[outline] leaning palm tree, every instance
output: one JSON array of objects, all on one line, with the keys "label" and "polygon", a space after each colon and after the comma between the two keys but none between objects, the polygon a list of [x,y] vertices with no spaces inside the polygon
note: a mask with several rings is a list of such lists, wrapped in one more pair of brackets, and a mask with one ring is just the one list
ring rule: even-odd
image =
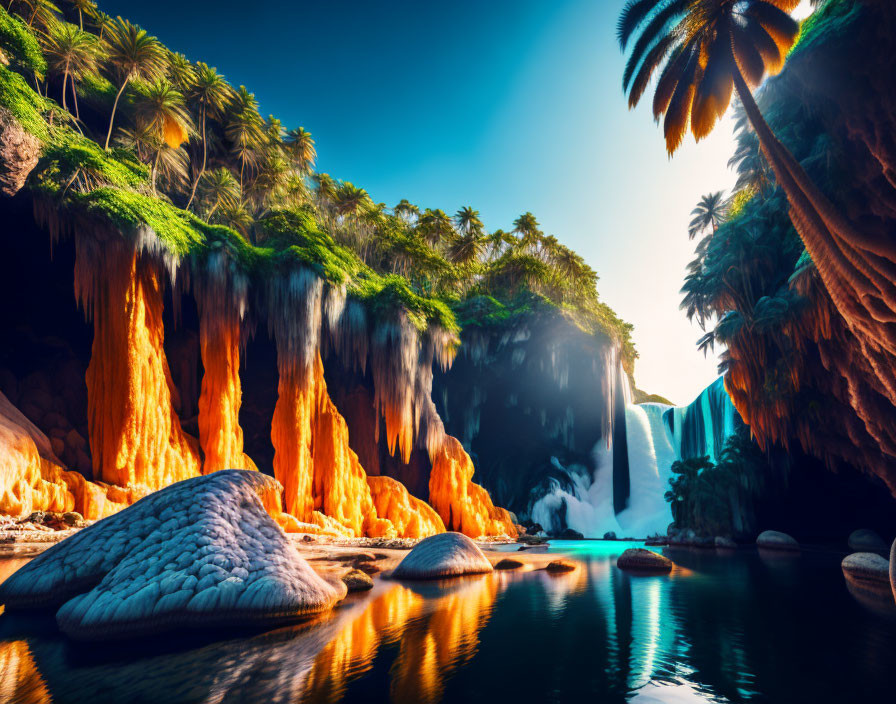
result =
[{"label": "leaning palm tree", "polygon": [[216,69],[200,61],[195,67],[192,81],[187,94],[191,104],[198,107],[200,127],[200,136],[202,143],[202,162],[192,185],[190,196],[185,207],[189,209],[195,197],[197,186],[205,171],[207,164],[208,147],[207,128],[207,120],[210,114],[214,117],[221,116],[230,98],[231,90],[229,86],[222,75],[218,74]]},{"label": "leaning palm tree", "polygon": [[680,145],[689,124],[696,139],[706,137],[728,106],[735,89],[758,140],[761,149],[789,203],[791,220],[815,263],[834,304],[860,342],[860,347],[874,369],[881,370],[881,385],[890,401],[896,404],[896,328],[890,321],[896,318],[896,289],[891,276],[896,267],[896,239],[862,232],[845,218],[811,179],[765,121],[750,89],[759,85],[767,72],[779,72],[799,33],[799,25],[788,13],[799,4],[798,0],[628,0],[619,19],[618,36],[624,50],[635,32],[641,31],[631,50],[622,81],[632,108],[639,102],[653,74],[662,67],[656,86],[652,110],[656,118],[663,116],[667,151],[672,155]]},{"label": "leaning palm tree", "polygon": [[724,221],[726,209],[726,202],[723,197],[723,191],[717,191],[703,196],[696,207],[691,212],[692,218],[688,230],[690,240],[710,228],[713,236],[719,225]]},{"label": "leaning palm tree", "polygon": [[187,141],[192,125],[189,114],[186,109],[183,96],[168,81],[159,80],[149,84],[141,84],[136,92],[134,103],[135,116],[138,129],[154,138],[157,145],[151,168],[151,184],[153,192],[156,193],[156,179],[159,161],[164,144],[173,149],[178,149],[183,142]]},{"label": "leaning palm tree", "polygon": [[74,99],[75,115],[79,117],[75,80],[85,74],[96,70],[99,52],[99,46],[95,36],[69,23],[59,22],[43,37],[42,46],[50,72],[62,75],[62,107],[67,111],[67,84],[71,82],[71,91]]},{"label": "leaning palm tree", "polygon": [[105,145],[108,150],[118,104],[122,94],[129,83],[134,79],[157,80],[164,74],[166,66],[166,51],[162,44],[144,30],[118,17],[107,30],[107,63],[111,72],[118,81],[119,87],[113,105]]}]

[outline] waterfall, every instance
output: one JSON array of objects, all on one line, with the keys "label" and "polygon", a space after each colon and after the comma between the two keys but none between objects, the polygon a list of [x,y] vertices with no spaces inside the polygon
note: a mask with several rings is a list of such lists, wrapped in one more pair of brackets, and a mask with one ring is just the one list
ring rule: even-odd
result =
[{"label": "waterfall", "polygon": [[657,403],[631,404],[626,374],[620,369],[617,373],[612,402],[615,410],[613,424],[608,437],[599,441],[592,451],[593,469],[576,465],[565,467],[552,457],[553,470],[567,481],[550,478],[546,491],[530,504],[530,518],[551,534],[558,534],[565,528],[571,528],[589,538],[601,538],[606,532],[613,532],[619,537],[646,537],[653,534],[664,534],[672,519],[670,507],[664,496],[669,487],[672,464],[677,460],[708,454],[716,461],[726,441],[733,433],[739,418],[727,394],[721,377],[708,387],[687,407],[675,407]]}]

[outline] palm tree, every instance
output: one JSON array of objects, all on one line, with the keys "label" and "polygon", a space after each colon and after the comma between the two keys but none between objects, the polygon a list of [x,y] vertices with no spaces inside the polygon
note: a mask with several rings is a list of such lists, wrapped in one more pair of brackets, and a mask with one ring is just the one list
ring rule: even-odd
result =
[{"label": "palm tree", "polygon": [[216,69],[202,62],[196,64],[192,83],[188,90],[188,96],[191,103],[198,106],[200,126],[200,134],[202,142],[202,161],[198,172],[193,182],[189,199],[185,207],[189,209],[195,197],[197,186],[205,171],[207,164],[208,147],[207,128],[207,119],[210,113],[214,116],[220,116],[226,106],[230,96],[230,88],[223,76],[217,73]]},{"label": "palm tree", "polygon": [[426,209],[420,217],[418,221],[418,228],[421,232],[425,241],[429,244],[434,247],[438,246],[441,242],[448,240],[454,233],[454,228],[452,220],[445,212],[440,209]]},{"label": "palm tree", "polygon": [[513,223],[514,227],[512,231],[521,237],[520,246],[524,249],[531,249],[535,244],[542,233],[535,217],[531,212],[527,212],[517,218]]},{"label": "palm tree", "polygon": [[63,76],[62,91],[62,107],[67,111],[67,83],[71,81],[71,90],[74,98],[75,116],[79,117],[75,80],[87,73],[96,70],[99,50],[97,41],[93,34],[82,31],[72,24],[60,22],[43,38],[43,49],[48,65],[49,70]]},{"label": "palm tree", "polygon": [[91,0],[71,0],[72,6],[78,11],[79,27],[83,32],[84,26],[83,21],[83,17],[85,14],[89,17],[93,17],[97,10],[97,4]]},{"label": "palm tree", "polygon": [[420,213],[419,207],[411,203],[406,199],[402,199],[393,209],[393,213],[409,224],[413,224],[419,219]]},{"label": "palm tree", "polygon": [[167,57],[167,78],[179,91],[183,92],[187,91],[194,81],[195,75],[194,69],[190,61],[182,54],[175,52],[168,52]]},{"label": "palm tree", "polygon": [[688,228],[689,239],[693,239],[699,234],[711,228],[711,234],[714,235],[719,225],[725,220],[726,203],[723,197],[723,191],[706,194],[701,199],[698,204],[691,212],[692,218]]},{"label": "palm tree", "polygon": [[465,235],[482,232],[483,226],[479,216],[479,212],[468,206],[463,206],[455,215],[455,221],[458,231]]},{"label": "palm tree", "polygon": [[118,79],[119,88],[114,101],[104,148],[108,150],[118,103],[127,85],[133,80],[138,78],[150,81],[158,80],[163,76],[166,66],[166,50],[156,38],[151,36],[144,30],[118,17],[107,30],[107,62],[113,75]]},{"label": "palm tree", "polygon": [[205,172],[200,180],[199,192],[203,201],[211,206],[206,213],[206,220],[210,220],[219,208],[227,206],[232,206],[240,202],[240,191],[238,183],[229,169],[222,167]]},{"label": "palm tree", "polygon": [[284,139],[287,152],[292,160],[294,168],[299,174],[304,175],[310,173],[314,166],[316,160],[317,154],[314,141],[310,132],[301,127],[287,131],[285,141]]},{"label": "palm tree", "polygon": [[145,132],[154,138],[156,145],[151,171],[152,192],[156,193],[156,174],[163,147],[166,143],[171,149],[177,149],[188,139],[192,126],[190,118],[185,106],[183,95],[166,80],[159,80],[149,84],[141,84],[136,92],[134,107],[138,129]]},{"label": "palm tree", "polygon": [[262,119],[258,112],[258,103],[254,96],[244,86],[240,86],[233,101],[233,110],[225,131],[226,138],[233,144],[232,150],[240,163],[240,186],[242,190],[247,165],[252,168],[257,162],[259,149],[265,138]]},{"label": "palm tree", "polygon": [[654,73],[663,65],[656,87],[652,109],[656,118],[665,115],[664,128],[667,150],[671,155],[680,146],[689,122],[696,140],[705,137],[728,107],[733,91],[737,92],[761,149],[789,203],[791,219],[838,310],[861,343],[860,347],[875,370],[880,368],[889,401],[896,403],[896,327],[890,323],[896,313],[896,289],[891,276],[896,267],[896,240],[888,236],[871,236],[859,230],[839,212],[775,135],[763,117],[750,89],[760,84],[766,72],[775,73],[783,67],[788,52],[798,36],[799,25],[788,13],[798,5],[800,0],[628,0],[619,19],[618,36],[624,50],[636,30],[641,32],[631,51],[622,80],[632,108],[638,103]]}]

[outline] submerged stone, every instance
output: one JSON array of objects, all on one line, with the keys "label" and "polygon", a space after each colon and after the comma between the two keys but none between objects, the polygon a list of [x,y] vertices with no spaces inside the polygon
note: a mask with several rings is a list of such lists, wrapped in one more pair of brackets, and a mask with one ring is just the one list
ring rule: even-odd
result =
[{"label": "submerged stone", "polygon": [[523,567],[523,562],[519,560],[512,558],[503,558],[494,565],[494,569],[499,570],[510,570],[517,569]]},{"label": "submerged stone", "polygon": [[41,554],[0,585],[0,601],[9,609],[29,609],[61,606],[56,617],[61,631],[78,640],[98,640],[124,638],[173,630],[230,625],[268,625],[330,609],[344,594],[344,590],[330,585],[315,573],[264,508],[279,494],[280,486],[273,478],[251,471],[227,470],[179,482],[152,494],[128,508],[85,529]]},{"label": "submerged stone", "polygon": [[864,529],[859,529],[852,532],[848,539],[848,548],[856,552],[862,552],[877,553],[882,555],[887,552],[887,546],[883,539],[874,530]]},{"label": "submerged stone", "polygon": [[419,542],[399,564],[392,573],[393,578],[418,579],[430,579],[492,572],[491,564],[476,544],[468,537],[460,533],[448,532],[429,537]]},{"label": "submerged stone", "polygon": [[551,573],[556,573],[569,572],[575,570],[577,566],[575,562],[561,558],[552,561],[546,566],[546,570]]},{"label": "submerged stone", "polygon": [[759,547],[772,550],[793,551],[798,551],[801,549],[799,544],[793,537],[781,532],[768,530],[761,533],[758,537],[756,543]]},{"label": "submerged stone", "polygon": [[617,560],[617,567],[624,570],[661,573],[667,573],[671,571],[674,565],[672,561],[664,556],[650,550],[642,548],[631,548],[624,551]]}]

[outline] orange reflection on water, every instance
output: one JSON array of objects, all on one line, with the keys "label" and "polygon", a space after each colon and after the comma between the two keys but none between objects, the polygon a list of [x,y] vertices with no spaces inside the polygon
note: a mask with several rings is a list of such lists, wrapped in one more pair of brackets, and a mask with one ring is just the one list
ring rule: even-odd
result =
[{"label": "orange reflection on water", "polygon": [[398,643],[399,652],[391,670],[391,699],[397,703],[434,701],[441,697],[445,680],[456,668],[468,662],[476,653],[479,643],[479,632],[489,619],[496,598],[506,581],[497,574],[457,579],[450,582],[423,583],[412,585],[394,584],[382,594],[373,598],[360,615],[346,624],[317,657],[307,680],[304,702],[334,701],[344,696],[347,683],[369,669],[381,646]]},{"label": "orange reflection on water", "polygon": [[0,702],[15,702],[19,704],[41,704],[52,700],[46,685],[36,666],[27,642],[22,640],[7,642],[0,642]]}]

